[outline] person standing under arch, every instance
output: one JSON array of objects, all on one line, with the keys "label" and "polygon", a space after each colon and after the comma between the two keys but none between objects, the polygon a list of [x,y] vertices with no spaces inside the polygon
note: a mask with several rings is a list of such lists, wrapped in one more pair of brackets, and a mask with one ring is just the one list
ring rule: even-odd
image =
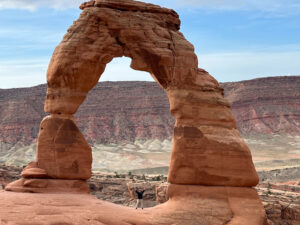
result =
[{"label": "person standing under arch", "polygon": [[140,206],[143,210],[143,195],[145,191],[145,190],[140,189],[136,189],[135,191],[137,195],[137,199],[136,208],[137,209],[139,205],[140,205]]}]

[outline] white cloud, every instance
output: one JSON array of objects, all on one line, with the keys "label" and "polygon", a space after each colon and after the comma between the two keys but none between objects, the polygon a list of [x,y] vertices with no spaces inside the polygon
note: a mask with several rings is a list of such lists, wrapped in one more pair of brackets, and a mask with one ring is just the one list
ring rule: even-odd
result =
[{"label": "white cloud", "polygon": [[0,3],[0,9],[8,9],[12,8],[14,9],[16,8],[21,9],[34,10],[40,7],[49,7],[57,9],[72,8],[78,8],[83,1],[84,3],[84,0],[1,0]]}]

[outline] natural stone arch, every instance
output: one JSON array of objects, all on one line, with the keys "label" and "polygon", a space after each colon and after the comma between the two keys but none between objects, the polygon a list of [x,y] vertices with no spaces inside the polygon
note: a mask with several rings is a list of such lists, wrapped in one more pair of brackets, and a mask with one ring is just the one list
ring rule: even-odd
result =
[{"label": "natural stone arch", "polygon": [[[131,68],[148,72],[167,92],[171,105],[171,112],[176,120],[174,139],[174,148],[169,179],[175,183],[219,185],[249,186],[257,184],[257,177],[251,159],[249,150],[238,133],[228,102],[223,97],[223,92],[216,81],[205,71],[198,68],[198,60],[194,52],[194,48],[179,31],[180,23],[178,16],[173,10],[165,9],[151,5],[145,5],[143,12],[138,3],[132,2],[125,4],[114,4],[103,1],[91,1],[81,6],[83,11],[79,19],[69,29],[62,42],[55,50],[49,66],[47,77],[48,83],[47,97],[45,105],[45,111],[54,114],[73,114],[81,104],[89,90],[97,83],[106,66],[114,57],[128,56],[132,59]],[[202,157],[210,158],[201,165]],[[211,132],[213,127],[214,135],[213,139]],[[191,147],[187,145],[196,141]],[[210,155],[203,152],[210,151]],[[227,157],[232,160],[223,160]],[[224,146],[227,150],[223,152]],[[234,158],[229,154],[234,154]]]},{"label": "natural stone arch", "polygon": [[[202,69],[198,69],[198,62],[193,47],[179,31],[180,21],[176,12],[154,5],[128,0],[121,1],[117,0],[93,0],[81,5],[82,12],[79,19],[71,26],[61,42],[54,52],[50,63],[47,75],[48,87],[44,110],[51,114],[42,121],[37,146],[37,162],[30,164],[22,173],[22,179],[8,186],[6,190],[42,192],[57,191],[60,186],[60,191],[87,191],[88,187],[84,181],[91,176],[91,150],[75,123],[72,116],[84,100],[87,94],[97,83],[107,64],[115,57],[127,56],[132,59],[131,68],[148,72],[163,87],[167,94],[170,102],[170,110],[176,121],[174,131],[172,152],[168,180],[171,184],[169,188],[170,201],[182,198],[189,202],[191,196],[201,199],[216,199],[222,203],[218,203],[221,208],[229,208],[237,216],[233,217],[230,224],[260,224],[263,218],[262,209],[255,191],[250,188],[258,183],[258,178],[254,167],[249,149],[238,132],[228,101],[224,99],[223,90],[215,79]],[[44,180],[42,186],[36,178],[49,178]],[[246,203],[239,209],[241,199]],[[208,186],[221,186],[217,188]]]}]

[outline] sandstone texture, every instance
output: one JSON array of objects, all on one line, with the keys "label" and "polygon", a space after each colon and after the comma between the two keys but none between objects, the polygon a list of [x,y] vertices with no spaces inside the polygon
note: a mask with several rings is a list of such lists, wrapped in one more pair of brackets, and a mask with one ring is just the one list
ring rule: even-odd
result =
[{"label": "sandstone texture", "polygon": [[37,163],[51,178],[74,179],[88,179],[90,175],[90,158],[79,160],[87,152],[89,147],[73,121],[72,116],[86,97],[88,91],[96,85],[107,63],[115,57],[126,56],[132,58],[131,68],[149,72],[153,77],[165,90],[169,99],[171,113],[176,119],[173,138],[173,147],[168,181],[174,184],[195,184],[250,187],[258,184],[258,178],[252,162],[250,151],[239,133],[228,101],[224,99],[223,90],[215,79],[202,69],[198,69],[197,57],[192,46],[179,31],[180,23],[178,16],[174,11],[143,3],[132,1],[124,2],[112,1],[111,5],[105,1],[91,1],[81,6],[83,11],[80,17],[69,29],[63,40],[55,50],[48,69],[47,77],[48,85],[44,110],[52,115],[42,121],[38,140],[37,153]]},{"label": "sandstone texture", "polygon": [[[46,117],[41,122],[37,145],[36,167],[44,170],[48,177],[43,179],[22,178],[6,186],[6,191],[29,192],[53,192],[69,192],[68,189],[85,191],[85,180],[91,177],[91,149],[73,120],[73,116],[86,97],[88,92],[96,85],[107,64],[115,57],[127,56],[132,59],[131,68],[148,72],[166,92],[170,103],[170,111],[175,120],[173,143],[168,180],[170,184],[168,188],[169,201],[135,217],[131,217],[127,209],[116,209],[103,206],[110,212],[99,216],[99,224],[215,224],[246,225],[263,224],[265,215],[262,205],[256,192],[252,187],[258,183],[258,177],[253,164],[250,151],[239,132],[228,101],[224,97],[223,90],[215,79],[204,70],[198,68],[198,61],[193,47],[180,32],[180,19],[175,11],[150,4],[130,0],[122,1],[93,0],[81,5],[82,12],[79,19],[71,26],[61,42],[54,52],[47,73],[47,91],[44,110],[51,115]],[[23,170],[26,177],[35,176],[37,171],[34,167]],[[90,205],[96,205],[90,198]],[[65,195],[64,202],[70,200]]]},{"label": "sandstone texture", "polygon": [[88,184],[84,181],[80,180],[75,180],[53,179],[30,179],[22,178],[18,180],[7,185],[5,188],[6,191],[20,192],[39,193],[63,193],[61,192],[70,193],[80,193],[78,194],[87,193],[87,194],[90,192]]},{"label": "sandstone texture", "polygon": [[37,146],[37,158],[38,166],[46,171],[49,177],[57,179],[89,179],[91,176],[91,166],[92,160],[91,149],[76,125],[72,117],[68,118],[64,118],[52,116],[45,117],[41,123]]},{"label": "sandstone texture", "polygon": [[[1,202],[0,221],[5,224],[69,224],[80,225],[85,224],[128,225],[126,224],[151,225],[178,224],[194,225],[195,223],[199,225],[218,224],[263,224],[259,221],[255,221],[259,214],[263,219],[264,211],[254,207],[257,201],[251,195],[249,191],[245,191],[244,188],[219,187],[216,191],[225,190],[217,195],[210,187],[203,187],[198,190],[206,193],[198,194],[202,198],[188,197],[173,197],[167,202],[158,206],[138,211],[132,208],[117,205],[104,201],[99,200],[94,197],[88,195],[70,194],[21,193],[7,192],[0,191]],[[249,207],[236,207],[237,202],[242,201]],[[234,190],[234,194],[229,198],[226,192],[229,190]],[[247,197],[238,195],[240,188]],[[204,197],[207,193],[209,197]],[[249,222],[244,219],[249,218]],[[193,194],[196,191],[192,190]]]},{"label": "sandstone texture", "polygon": [[48,176],[46,170],[39,168],[37,162],[30,162],[23,170],[21,174],[23,178],[47,178]]},{"label": "sandstone texture", "polygon": [[75,113],[90,89],[96,85],[107,64],[115,57],[127,56],[132,59],[131,68],[149,72],[153,77],[165,90],[169,98],[171,114],[176,118],[173,150],[171,158],[169,181],[173,183],[184,184],[194,184],[240,186],[253,186],[257,184],[258,180],[251,158],[250,152],[236,128],[236,124],[230,109],[230,104],[223,98],[223,91],[215,79],[202,69],[198,69],[198,62],[192,46],[179,31],[180,23],[178,16],[174,11],[147,4],[131,1],[126,2],[114,1],[110,4],[106,1],[91,1],[81,6],[83,11],[79,19],[69,29],[62,42],[55,50],[49,66],[47,77],[48,83],[47,96],[45,104],[45,111],[57,115],[71,114]]}]

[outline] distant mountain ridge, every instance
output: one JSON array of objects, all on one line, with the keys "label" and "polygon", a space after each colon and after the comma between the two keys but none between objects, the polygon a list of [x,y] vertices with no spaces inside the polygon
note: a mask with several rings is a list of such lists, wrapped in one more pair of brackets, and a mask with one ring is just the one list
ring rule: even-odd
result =
[{"label": "distant mountain ridge", "polygon": [[[97,84],[90,93],[75,115],[76,120],[79,127],[90,144],[101,143],[113,143],[124,141],[133,141],[137,139],[171,139],[173,131],[174,120],[169,111],[169,104],[166,94],[155,82],[135,82],[102,82]],[[272,133],[289,134],[299,134],[300,130],[300,76],[284,76],[282,77],[274,77],[262,78],[246,81],[224,83],[220,84],[224,89],[225,97],[232,103],[232,110],[236,118],[239,130],[245,135],[268,134]],[[41,85],[29,88],[0,89],[0,153],[14,146],[25,146],[34,143],[37,137],[40,122],[46,114],[43,110],[46,89],[46,85]]]},{"label": "distant mountain ridge", "polygon": [[300,76],[283,76],[281,77],[274,77],[260,78],[246,81],[223,83],[222,86],[225,92],[225,96],[231,103],[231,108],[236,119],[239,129],[244,135],[263,134],[270,134],[274,133],[285,134],[300,134]]}]

